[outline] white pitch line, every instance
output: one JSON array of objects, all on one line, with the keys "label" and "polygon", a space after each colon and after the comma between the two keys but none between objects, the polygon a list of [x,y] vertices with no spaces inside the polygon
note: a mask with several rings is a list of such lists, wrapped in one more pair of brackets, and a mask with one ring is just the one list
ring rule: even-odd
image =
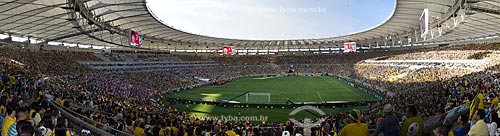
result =
[{"label": "white pitch line", "polygon": [[[346,85],[344,84],[334,83],[339,86],[340,86],[345,89],[350,91],[352,93],[357,96],[361,99],[363,98],[358,94],[352,90],[346,87]],[[331,78],[329,79],[333,81],[333,79]]]},{"label": "white pitch line", "polygon": [[321,102],[323,102],[322,98],[319,92],[317,92],[317,93],[319,97]]}]

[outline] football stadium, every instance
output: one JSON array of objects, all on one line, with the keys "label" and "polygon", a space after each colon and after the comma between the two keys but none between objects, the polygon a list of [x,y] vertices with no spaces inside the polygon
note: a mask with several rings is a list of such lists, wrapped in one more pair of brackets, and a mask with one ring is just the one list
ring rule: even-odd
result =
[{"label": "football stadium", "polygon": [[[405,136],[444,135],[500,136],[499,122],[500,76],[500,0],[430,0],[336,1],[278,0],[274,1],[210,0],[159,0],[165,4],[153,4],[153,0],[0,0],[0,95],[0,131],[2,136],[61,136],[84,135],[121,136],[355,136]],[[203,7],[212,7],[214,14],[208,16]],[[227,16],[233,11],[241,11],[245,15]],[[383,9],[389,15],[379,15]],[[203,34],[194,30],[209,30]],[[353,18],[357,14],[363,14],[361,18]],[[310,18],[322,18],[321,22]],[[374,16],[382,16],[378,21]],[[263,31],[268,33],[254,34]]]}]

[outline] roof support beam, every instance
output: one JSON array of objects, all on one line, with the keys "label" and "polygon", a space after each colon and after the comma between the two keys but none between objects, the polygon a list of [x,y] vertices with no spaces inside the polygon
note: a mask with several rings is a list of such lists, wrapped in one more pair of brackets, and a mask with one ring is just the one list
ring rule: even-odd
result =
[{"label": "roof support beam", "polygon": [[3,20],[7,20],[14,17],[18,17],[19,15],[28,14],[28,15],[23,18],[20,18],[16,20],[12,21],[13,22],[19,22],[21,20],[27,19],[34,16],[39,15],[34,13],[41,13],[46,12],[55,8],[57,7],[55,6],[49,6],[51,7],[46,7],[30,10],[20,13],[16,14],[17,15],[12,15],[8,17],[1,19]]},{"label": "roof support beam", "polygon": [[144,6],[144,1],[137,1],[133,2],[129,2],[119,3],[108,4],[104,4],[100,5],[96,4],[95,5],[88,8],[88,10],[92,11],[98,9],[106,7],[117,6]]},{"label": "roof support beam", "polygon": [[128,16],[124,16],[109,20],[104,21],[104,23],[107,23],[117,21],[119,20],[131,18],[143,16],[149,16],[149,14],[147,13],[142,13],[140,14],[132,15]]},{"label": "roof support beam", "polygon": [[54,38],[49,39],[46,41],[56,41],[61,40],[63,39],[72,37],[81,35],[86,34],[92,33],[95,32],[103,31],[105,29],[99,28],[91,30],[81,32],[68,35],[66,35]]},{"label": "roof support beam", "polygon": [[104,12],[100,14],[96,15],[96,17],[100,17],[114,13],[121,12],[137,11],[145,11],[145,9],[143,8],[134,8],[130,9],[125,9],[119,10],[115,10],[108,12]]}]

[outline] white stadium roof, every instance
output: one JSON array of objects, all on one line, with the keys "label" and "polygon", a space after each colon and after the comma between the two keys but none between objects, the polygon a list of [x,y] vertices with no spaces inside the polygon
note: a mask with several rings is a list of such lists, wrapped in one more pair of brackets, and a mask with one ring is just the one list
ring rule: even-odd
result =
[{"label": "white stadium roof", "polygon": [[[391,17],[380,25],[363,31],[343,36],[314,39],[280,40],[252,40],[219,38],[193,34],[175,29],[158,20],[148,8],[145,0],[0,0],[0,32],[5,34],[42,40],[46,42],[53,41],[91,45],[98,45],[111,47],[128,46],[127,35],[128,28],[141,32],[144,36],[144,48],[163,49],[173,48],[182,49],[211,48],[218,48],[222,45],[232,45],[239,48],[252,49],[271,49],[304,48],[333,47],[338,46],[346,42],[354,41],[363,46],[382,44],[432,42],[445,42],[491,36],[497,36],[500,32],[500,0],[396,0],[395,9]],[[429,26],[431,32],[426,35],[425,39],[420,37],[420,16],[425,8],[429,9]]]}]

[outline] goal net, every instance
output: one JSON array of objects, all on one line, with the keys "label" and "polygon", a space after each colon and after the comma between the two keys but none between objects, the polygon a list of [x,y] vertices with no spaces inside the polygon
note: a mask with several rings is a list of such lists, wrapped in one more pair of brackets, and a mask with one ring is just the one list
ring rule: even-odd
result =
[{"label": "goal net", "polygon": [[246,102],[249,103],[269,103],[271,102],[270,95],[271,97],[270,93],[248,93],[244,96],[246,96]]}]

